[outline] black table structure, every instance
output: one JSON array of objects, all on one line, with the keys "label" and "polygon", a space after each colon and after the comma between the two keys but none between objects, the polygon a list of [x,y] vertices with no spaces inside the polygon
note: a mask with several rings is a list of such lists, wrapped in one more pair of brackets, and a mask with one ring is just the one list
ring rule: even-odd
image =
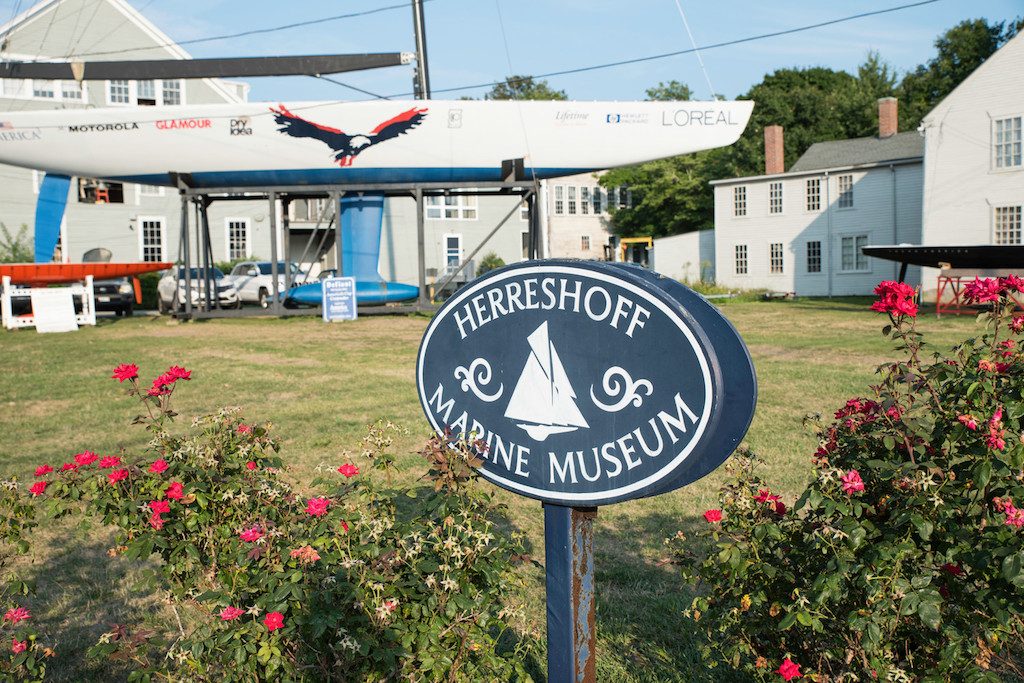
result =
[{"label": "black table structure", "polygon": [[[1013,273],[1018,274],[1024,273],[1024,245],[872,245],[861,248],[865,255],[900,263],[899,282],[904,280],[908,266],[913,265],[935,268],[940,270],[937,280],[936,315],[949,314],[976,313],[978,309],[964,300],[963,285],[976,277],[996,277]],[[1018,306],[1024,309],[1024,301],[1018,301]]]}]

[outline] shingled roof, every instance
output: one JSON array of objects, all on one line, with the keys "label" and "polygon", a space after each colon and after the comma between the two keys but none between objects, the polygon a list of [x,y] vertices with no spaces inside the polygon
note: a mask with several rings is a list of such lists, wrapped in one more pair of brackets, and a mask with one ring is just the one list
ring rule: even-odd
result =
[{"label": "shingled roof", "polygon": [[824,169],[882,163],[893,160],[923,157],[924,149],[924,137],[915,131],[894,134],[888,138],[870,137],[814,143],[791,168],[789,172],[801,172]]}]

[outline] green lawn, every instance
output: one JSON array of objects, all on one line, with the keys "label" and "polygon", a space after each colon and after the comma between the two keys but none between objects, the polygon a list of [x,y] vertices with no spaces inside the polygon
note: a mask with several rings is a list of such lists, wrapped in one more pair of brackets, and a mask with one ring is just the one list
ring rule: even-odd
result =
[{"label": "green lawn", "polygon": [[[84,448],[103,453],[141,449],[146,432],[128,425],[136,409],[108,376],[118,362],[138,362],[145,379],[176,363],[194,370],[194,380],[176,395],[178,411],[187,416],[239,404],[249,420],[271,421],[284,441],[283,454],[297,480],[309,481],[320,463],[339,463],[345,450],[355,448],[367,424],[383,416],[410,430],[400,448],[407,477],[418,477],[422,470],[416,451],[428,432],[415,392],[413,363],[426,317],[373,317],[346,324],[325,325],[318,319],[243,319],[181,324],[164,318],[109,319],[76,334],[38,335],[32,331],[0,332],[0,474],[31,478],[31,470],[43,461],[57,466]],[[723,309],[749,345],[758,374],[760,395],[757,414],[746,441],[768,462],[765,474],[792,501],[809,472],[815,441],[800,424],[806,413],[831,412],[848,397],[866,392],[877,365],[893,357],[891,343],[881,336],[882,317],[867,310],[867,300],[800,300],[772,302],[727,302]],[[664,496],[600,509],[596,540],[598,585],[599,680],[642,681],[725,680],[722,671],[709,672],[699,661],[693,634],[680,614],[690,599],[669,565],[659,566],[664,538],[695,522],[704,510],[715,505],[720,476],[714,474],[695,485]],[[143,619],[159,624],[167,616],[155,597],[125,590],[125,577],[138,569],[106,556],[111,537],[103,530],[63,525],[44,532],[45,542],[36,546],[28,572],[39,581],[40,594],[32,605],[42,631],[58,635],[59,660],[52,667],[62,679],[77,680],[107,675],[79,663],[84,650],[113,622],[130,623]],[[544,555],[540,504],[503,493],[511,525],[524,531],[538,560]],[[920,323],[933,347],[944,348],[979,329],[973,317],[937,319],[925,315]],[[529,628],[544,636],[543,573],[531,569],[526,603]]]}]

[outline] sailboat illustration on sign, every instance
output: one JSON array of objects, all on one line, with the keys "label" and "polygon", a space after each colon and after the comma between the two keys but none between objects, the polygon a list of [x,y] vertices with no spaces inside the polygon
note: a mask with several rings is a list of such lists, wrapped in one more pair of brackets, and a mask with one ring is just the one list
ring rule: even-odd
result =
[{"label": "sailboat illustration on sign", "polygon": [[506,417],[523,422],[516,425],[525,430],[530,437],[540,442],[552,434],[568,432],[590,427],[575,402],[576,396],[557,353],[549,339],[547,322],[543,322],[527,339],[531,351],[521,375],[517,382],[505,412]]}]

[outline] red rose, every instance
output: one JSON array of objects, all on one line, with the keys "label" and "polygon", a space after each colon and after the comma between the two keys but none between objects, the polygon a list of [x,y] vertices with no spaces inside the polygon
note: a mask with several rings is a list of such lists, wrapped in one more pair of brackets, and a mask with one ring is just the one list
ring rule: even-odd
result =
[{"label": "red rose", "polygon": [[161,459],[157,459],[152,463],[148,469],[149,472],[154,473],[162,473],[168,469],[168,464],[165,460]]},{"label": "red rose", "polygon": [[219,615],[222,621],[227,621],[236,619],[245,613],[245,610],[231,606],[229,606],[222,609]]},{"label": "red rose", "polygon": [[282,614],[278,612],[269,612],[266,616],[263,622],[270,632],[283,627],[284,623],[284,619]]},{"label": "red rose", "polygon": [[165,495],[167,498],[180,500],[183,496],[183,485],[179,482],[172,482],[165,490]]},{"label": "red rose", "polygon": [[326,513],[330,502],[327,498],[321,497],[312,498],[307,501],[307,506],[306,510],[307,514],[316,517],[322,516]]},{"label": "red rose", "polygon": [[722,511],[719,509],[709,509],[703,515],[706,521],[710,523],[716,523],[722,521]]},{"label": "red rose", "polygon": [[44,481],[40,481],[34,483],[29,489],[30,493],[34,496],[38,496],[45,492],[49,482]]},{"label": "red rose", "polygon": [[16,638],[12,637],[12,652],[16,654],[20,653],[25,651],[27,647],[27,641],[18,641]]},{"label": "red rose", "polygon": [[78,465],[71,463],[64,463],[62,466],[60,471],[63,472],[77,469]]},{"label": "red rose", "polygon": [[801,677],[800,666],[787,657],[783,661],[779,668],[776,672],[786,681]]},{"label": "red rose", "polygon": [[259,526],[255,525],[242,531],[239,535],[240,539],[245,542],[256,542],[264,536]]},{"label": "red rose", "polygon": [[108,474],[108,479],[111,484],[115,484],[120,481],[126,479],[129,475],[129,471],[126,469],[118,469],[114,470]]},{"label": "red rose", "polygon": [[13,624],[17,624],[21,621],[29,619],[31,615],[27,609],[20,607],[8,609],[3,618],[3,621],[8,621]]},{"label": "red rose", "polygon": [[112,377],[122,383],[127,380],[133,380],[138,377],[139,367],[135,364],[124,364],[122,363],[115,367]]},{"label": "red rose", "polygon": [[256,470],[258,466],[257,465],[254,461],[248,461],[246,464],[246,468],[251,471]]},{"label": "red rose", "polygon": [[45,464],[38,467],[35,471],[34,476],[39,477],[45,476],[45,475],[54,471],[52,467],[47,464]]},{"label": "red rose", "polygon": [[100,468],[111,468],[116,466],[120,464],[121,462],[120,458],[116,456],[108,456],[101,459],[99,465]]},{"label": "red rose", "polygon": [[353,464],[347,463],[339,467],[337,471],[343,475],[347,478],[353,477],[359,474],[359,468]]},{"label": "red rose", "polygon": [[86,466],[96,461],[99,457],[94,453],[87,450],[74,456],[75,462],[80,466]]},{"label": "red rose", "polygon": [[241,434],[239,435],[244,435],[252,433],[252,426],[245,424],[239,424],[236,429],[236,433]]},{"label": "red rose", "polygon": [[149,506],[152,512],[159,513],[169,513],[170,509],[169,501],[164,500],[152,500]]},{"label": "red rose", "polygon": [[189,381],[191,377],[191,372],[180,366],[174,365],[169,368],[164,375],[166,377],[172,379],[170,381],[181,380]]},{"label": "red rose", "polygon": [[964,298],[967,303],[981,303],[994,301],[998,300],[1000,293],[1000,285],[997,279],[990,278],[980,279],[977,276],[973,282],[969,282],[963,286],[963,292]]},{"label": "red rose", "polygon": [[874,293],[879,296],[878,300],[871,305],[871,310],[888,313],[898,316],[916,317],[918,309],[914,299],[916,295],[916,290],[905,283],[892,281],[883,281],[875,288]]}]

